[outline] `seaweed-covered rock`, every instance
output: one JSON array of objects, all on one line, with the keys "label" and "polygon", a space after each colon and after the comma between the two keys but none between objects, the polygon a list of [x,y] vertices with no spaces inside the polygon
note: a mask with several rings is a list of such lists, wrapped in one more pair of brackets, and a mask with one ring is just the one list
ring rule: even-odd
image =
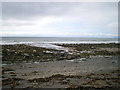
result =
[{"label": "seaweed-covered rock", "polygon": [[[49,49],[38,47],[21,44],[11,45],[2,45],[2,59],[3,63],[13,63],[24,62],[41,61],[45,61],[43,62],[48,61],[59,60],[72,59],[76,59],[82,57],[88,57],[92,55],[120,55],[120,51],[116,49],[113,48],[118,48],[120,45],[120,44],[117,44],[114,43],[110,44],[56,44],[64,47],[67,47],[68,49],[68,51],[67,52],[63,50],[59,50]],[[110,49],[110,48],[112,48],[111,52]]]}]

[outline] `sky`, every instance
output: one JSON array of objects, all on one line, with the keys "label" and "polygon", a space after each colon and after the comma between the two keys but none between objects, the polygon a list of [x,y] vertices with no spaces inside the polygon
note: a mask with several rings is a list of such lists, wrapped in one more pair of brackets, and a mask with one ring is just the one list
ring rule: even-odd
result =
[{"label": "sky", "polygon": [[2,36],[5,37],[104,37],[108,38],[113,37],[117,37],[118,35],[118,3],[116,2],[2,2]]}]

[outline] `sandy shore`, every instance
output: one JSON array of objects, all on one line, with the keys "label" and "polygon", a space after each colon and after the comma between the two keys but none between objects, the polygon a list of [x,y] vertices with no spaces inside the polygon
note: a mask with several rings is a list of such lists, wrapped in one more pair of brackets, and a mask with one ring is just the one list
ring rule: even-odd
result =
[{"label": "sandy shore", "polygon": [[[9,64],[4,62],[2,66],[2,73],[3,89],[6,88],[79,88],[83,89],[90,88],[116,88],[116,89],[120,88],[120,70],[118,67],[118,60],[119,56],[116,53],[117,50],[115,49],[109,49],[109,52],[112,52],[113,54],[105,52],[104,51],[105,55],[101,54],[103,53],[97,53],[96,55],[91,54],[91,51],[95,51],[96,47],[92,49],[89,49],[89,52],[84,50],[80,51],[78,49],[75,50],[75,46],[76,47],[75,45],[73,50],[73,47],[66,47],[72,50],[68,52],[61,51],[51,50],[51,52],[59,52],[59,53],[63,52],[66,54],[64,55],[62,53],[61,58],[63,56],[64,58],[62,61],[61,59],[57,60],[53,59],[49,61],[40,61],[36,60],[28,62],[19,62],[9,63]],[[84,54],[85,52],[85,55],[79,56],[74,57],[73,53],[78,53],[78,51],[81,53],[79,54]],[[101,50],[111,48],[111,47],[106,48],[100,47],[98,47],[102,49],[98,49],[96,50]],[[72,58],[68,58],[71,57],[67,55],[71,55],[71,52],[73,56]],[[35,48],[31,50],[34,51],[38,49],[39,48],[35,49]],[[47,54],[43,54],[41,55],[46,55],[47,57]],[[4,50],[7,49],[9,48],[4,48]],[[44,51],[45,51],[45,49],[41,49]],[[8,51],[11,49],[10,47]],[[88,53],[86,56],[86,52]],[[21,51],[18,49],[17,49],[17,50]],[[8,54],[10,54],[9,51]],[[54,57],[53,53],[51,56],[53,55]]]}]

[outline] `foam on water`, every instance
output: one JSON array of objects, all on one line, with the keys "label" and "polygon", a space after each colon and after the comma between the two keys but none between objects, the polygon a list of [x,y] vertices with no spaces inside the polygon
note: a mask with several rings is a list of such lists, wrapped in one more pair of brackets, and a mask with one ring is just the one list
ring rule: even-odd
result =
[{"label": "foam on water", "polygon": [[3,41],[0,41],[0,45],[7,45],[20,44],[24,44],[32,46],[47,48],[61,50],[66,50],[67,52],[67,49],[61,46],[55,45],[56,44],[93,44],[108,43],[119,43],[117,39],[113,39],[112,37],[112,39],[108,38],[107,39],[101,38],[103,39],[98,38],[100,39],[96,38],[56,38],[58,37],[54,38],[50,37],[49,38],[45,37],[33,38],[26,38],[22,37],[20,38],[16,37],[12,38],[5,37],[1,40]]}]

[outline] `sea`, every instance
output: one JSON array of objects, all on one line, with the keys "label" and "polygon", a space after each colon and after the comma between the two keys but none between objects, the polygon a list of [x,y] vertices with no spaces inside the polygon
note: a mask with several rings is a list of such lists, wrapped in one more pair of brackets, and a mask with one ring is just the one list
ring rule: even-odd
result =
[{"label": "sea", "polygon": [[2,37],[2,39],[0,43],[1,45],[5,45],[18,44],[25,44],[38,47],[42,47],[56,49],[61,49],[59,50],[63,49],[62,47],[55,45],[58,44],[93,44],[108,43],[119,43],[118,40],[118,38],[87,38],[71,37]]}]

